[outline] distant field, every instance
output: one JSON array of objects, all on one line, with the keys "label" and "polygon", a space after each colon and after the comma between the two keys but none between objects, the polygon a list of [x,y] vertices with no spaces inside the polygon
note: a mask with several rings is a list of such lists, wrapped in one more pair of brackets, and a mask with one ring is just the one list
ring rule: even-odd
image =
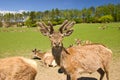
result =
[{"label": "distant field", "polygon": [[[50,49],[50,42],[48,38],[43,36],[39,31],[37,28],[0,28],[0,57],[16,56],[21,56],[30,57],[32,49],[36,48],[45,51]],[[75,43],[75,39],[78,38],[82,40],[89,40],[96,43],[101,43],[105,45],[111,49],[112,49],[115,57],[120,56],[120,30],[117,28],[120,27],[120,23],[116,23],[102,24],[85,24],[81,23],[83,24],[76,24],[74,27],[74,31],[72,35],[68,37],[64,38],[63,43],[66,47],[70,45]],[[98,28],[104,25],[105,25],[108,27],[104,30]],[[56,27],[57,29],[57,26]]]}]

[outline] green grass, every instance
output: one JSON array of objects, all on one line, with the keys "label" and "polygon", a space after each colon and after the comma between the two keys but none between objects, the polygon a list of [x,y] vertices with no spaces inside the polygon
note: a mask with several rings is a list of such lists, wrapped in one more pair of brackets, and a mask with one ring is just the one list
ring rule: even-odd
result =
[{"label": "green grass", "polygon": [[[0,37],[0,57],[16,56],[18,55],[19,56],[27,56],[31,54],[29,53],[33,50],[31,49],[37,48],[42,50],[46,50],[46,49],[51,47],[47,44],[49,44],[51,43],[47,40],[49,39],[45,37],[40,34],[40,32],[38,32],[36,28],[26,28],[22,29],[18,28],[6,28],[7,29],[3,28],[1,28]],[[4,29],[5,31],[4,33]],[[6,30],[7,30],[7,33],[6,31]],[[17,33],[16,31],[17,29]]]},{"label": "green grass", "polygon": [[[48,38],[42,35],[41,34],[37,29],[38,28],[0,28],[0,57],[18,56],[22,56],[29,57],[32,53],[31,54],[32,49],[36,48],[41,50],[46,51],[50,49],[50,42]],[[118,30],[118,26],[120,26],[120,23],[112,23],[106,24],[108,27],[107,29],[103,30],[97,28],[105,24],[83,24],[83,23],[81,24],[76,24],[74,27],[74,31],[72,35],[64,38],[63,43],[65,47],[70,46],[68,45],[73,44],[75,43],[75,39],[78,38],[84,40],[89,40],[96,43],[100,43],[105,45],[111,49],[116,57],[120,56],[120,30]]]}]

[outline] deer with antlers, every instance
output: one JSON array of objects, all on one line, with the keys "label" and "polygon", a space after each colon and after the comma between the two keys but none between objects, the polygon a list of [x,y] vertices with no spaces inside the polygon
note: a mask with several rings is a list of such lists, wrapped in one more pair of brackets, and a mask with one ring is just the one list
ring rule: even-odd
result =
[{"label": "deer with antlers", "polygon": [[38,24],[40,27],[40,31],[44,36],[48,36],[51,42],[52,48],[52,53],[57,64],[58,65],[60,66],[62,70],[67,76],[67,80],[77,80],[79,72],[80,73],[91,73],[97,71],[101,76],[100,75],[100,80],[102,80],[105,72],[106,74],[107,80],[109,80],[109,64],[111,59],[112,51],[104,46],[100,44],[92,44],[81,46],[74,46],[66,49],[63,45],[62,41],[65,36],[67,36],[71,35],[73,31],[72,27],[73,27],[75,23],[76,22],[72,21],[65,20],[59,29],[59,31],[55,31],[53,27],[53,26],[49,20],[48,25],[47,25],[43,22],[39,22]]}]

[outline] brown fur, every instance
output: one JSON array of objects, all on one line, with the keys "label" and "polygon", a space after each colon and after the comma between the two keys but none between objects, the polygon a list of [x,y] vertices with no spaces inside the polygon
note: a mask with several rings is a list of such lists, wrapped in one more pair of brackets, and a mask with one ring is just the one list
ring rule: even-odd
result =
[{"label": "brown fur", "polygon": [[[33,63],[32,65],[33,60],[31,63],[31,60],[25,58],[21,57],[10,57],[12,58],[8,58],[0,59],[0,80],[34,80],[37,73],[36,66],[37,68],[36,64]],[[28,60],[28,62],[26,61]],[[29,64],[30,63],[32,64]]]},{"label": "brown fur", "polygon": [[33,54],[33,58],[37,58],[41,60],[43,60],[45,53],[46,52],[41,52],[41,50],[34,49],[33,51],[32,49]]},{"label": "brown fur", "polygon": [[75,39],[75,44],[78,45],[82,45],[82,40],[78,39]]},{"label": "brown fur", "polygon": [[32,51],[34,53],[34,57],[40,58],[47,67],[52,66],[54,67],[58,64],[54,63],[54,58],[51,52],[52,51],[44,52],[40,52],[40,50],[36,50],[36,49]]},{"label": "brown fur", "polygon": [[[87,41],[85,45],[79,46],[79,45],[71,47],[66,49],[64,48],[62,43],[63,37],[71,35],[73,31],[74,30],[70,28],[75,24],[75,22],[71,22],[67,20],[65,20],[59,29],[59,31],[57,32],[55,32],[52,25],[50,24],[49,23],[47,27],[45,24],[46,23],[40,22],[39,25],[41,28],[40,30],[43,35],[48,36],[51,42],[52,48],[52,53],[55,59],[56,63],[60,66],[62,70],[67,76],[67,80],[77,80],[77,77],[78,73],[91,73],[97,71],[100,73],[100,80],[102,80],[104,76],[104,73],[106,73],[106,76],[107,80],[109,80],[109,66],[111,59],[112,55],[112,51],[104,46],[99,44],[92,44]],[[50,28],[48,27],[49,25],[50,27]]]},{"label": "brown fur", "polygon": [[[64,71],[65,74],[70,75],[71,79],[72,80],[77,80],[77,75],[80,73],[92,73],[96,71],[98,71],[99,72],[101,76],[100,79],[101,80],[102,80],[103,75],[104,77],[104,71],[106,74],[107,79],[109,79],[108,74],[109,76],[109,64],[111,60],[112,53],[110,49],[107,48],[102,45],[98,44],[91,44],[93,45],[88,44],[90,45],[78,46],[74,46],[67,49],[68,54],[67,52],[66,54],[66,51],[63,49],[60,50],[62,51],[57,52],[57,54],[55,55],[54,56],[57,62]],[[56,53],[56,49],[54,52],[53,50],[53,54],[54,54]],[[99,71],[100,69],[101,71],[100,73]]]}]

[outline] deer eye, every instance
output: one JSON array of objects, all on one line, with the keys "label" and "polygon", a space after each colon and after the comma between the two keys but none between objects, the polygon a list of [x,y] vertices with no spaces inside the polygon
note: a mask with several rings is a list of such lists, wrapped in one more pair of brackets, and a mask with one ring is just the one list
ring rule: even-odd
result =
[{"label": "deer eye", "polygon": [[64,36],[62,33],[61,37],[63,38]]},{"label": "deer eye", "polygon": [[49,35],[49,38],[52,38],[52,35]]}]

